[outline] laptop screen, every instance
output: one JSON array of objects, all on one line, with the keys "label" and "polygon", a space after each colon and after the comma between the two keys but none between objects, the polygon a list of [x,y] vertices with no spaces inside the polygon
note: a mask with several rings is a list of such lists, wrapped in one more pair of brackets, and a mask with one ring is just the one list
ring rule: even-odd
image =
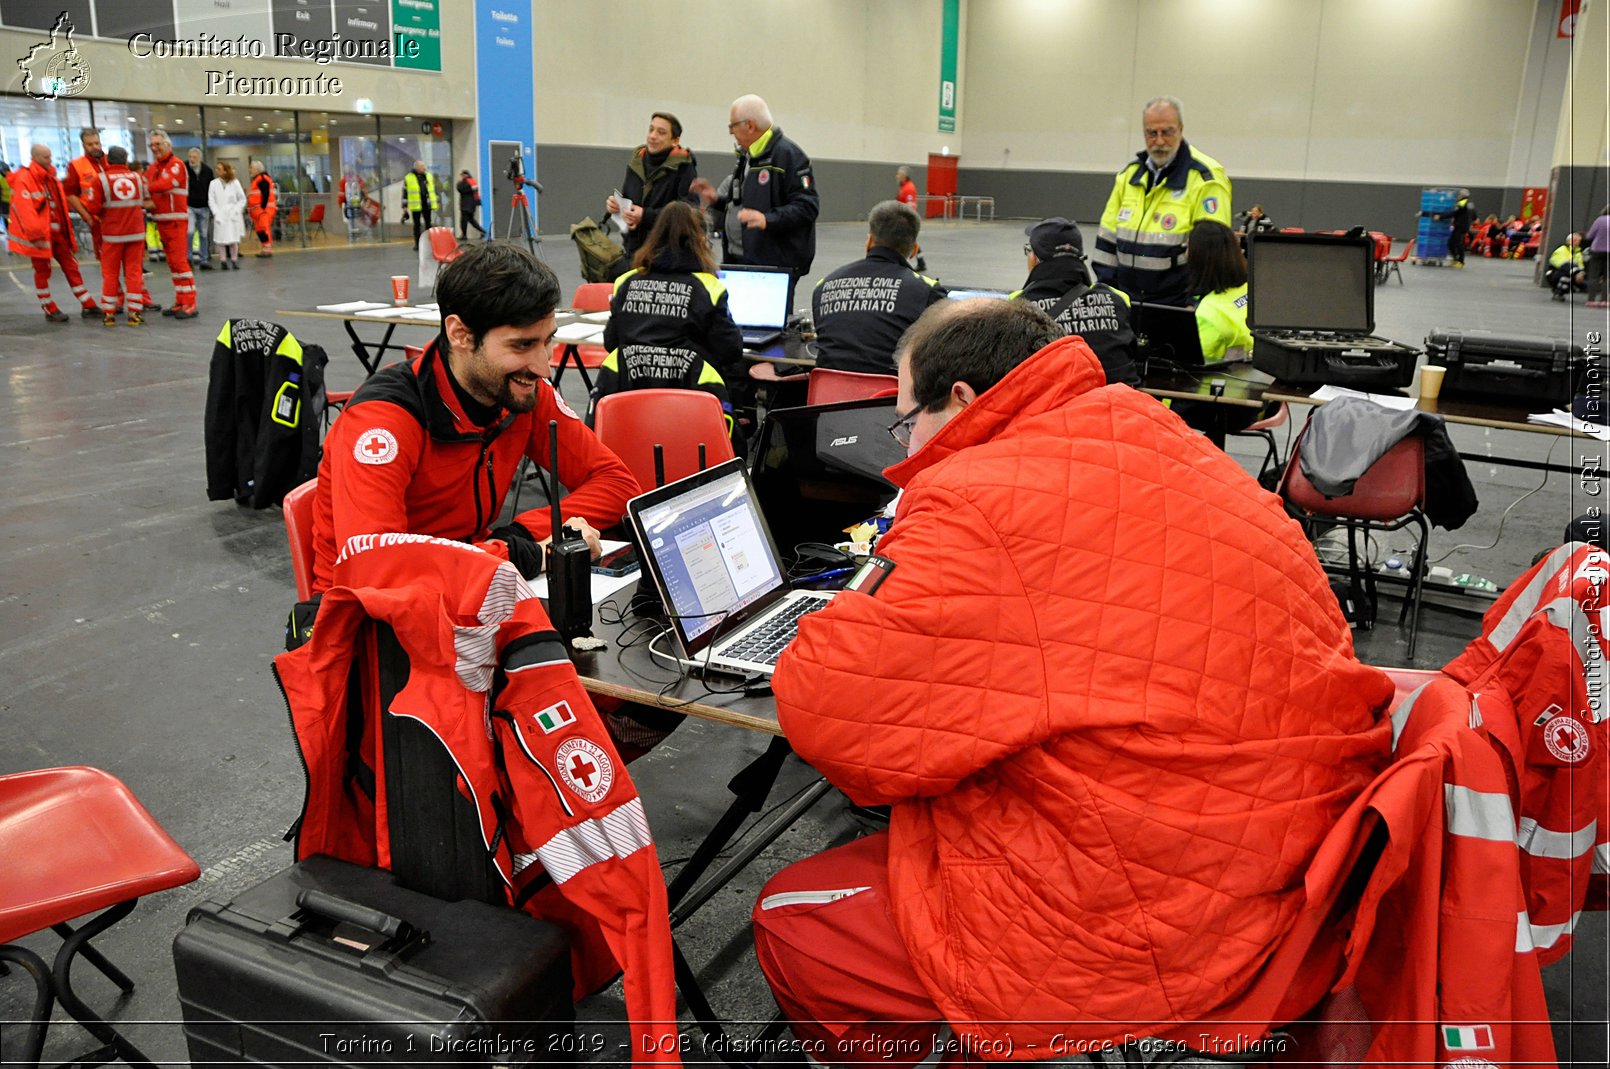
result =
[{"label": "laptop screen", "polygon": [[690,655],[720,632],[731,634],[735,617],[788,587],[769,533],[740,460],[735,459],[631,500],[629,509],[645,560],[661,589],[685,648]]},{"label": "laptop screen", "polygon": [[773,529],[783,535],[785,548],[805,541],[832,543],[844,539],[843,529],[874,516],[894,497],[896,489],[882,474],[884,469],[905,459],[905,452],[886,430],[897,417],[895,397],[889,397],[768,411],[751,472],[758,500]]},{"label": "laptop screen", "polygon": [[793,278],[788,271],[778,269],[722,266],[717,274],[727,289],[729,311],[735,323],[742,328],[784,329],[791,311]]},{"label": "laptop screen", "polygon": [[1356,238],[1326,235],[1277,233],[1250,236],[1248,244],[1248,326],[1257,330],[1301,330],[1367,333],[1373,329],[1373,240],[1366,235]]}]

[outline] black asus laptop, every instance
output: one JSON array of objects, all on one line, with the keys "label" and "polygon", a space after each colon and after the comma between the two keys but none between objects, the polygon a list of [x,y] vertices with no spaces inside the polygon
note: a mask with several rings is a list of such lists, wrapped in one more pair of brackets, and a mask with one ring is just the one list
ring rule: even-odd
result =
[{"label": "black asus laptop", "polygon": [[722,265],[717,274],[727,289],[729,313],[740,329],[744,347],[753,348],[769,345],[781,338],[792,310],[794,291],[794,277],[786,269],[732,265]]},{"label": "black asus laptop", "polygon": [[1417,350],[1373,335],[1374,239],[1366,234],[1355,237],[1340,235],[1261,233],[1248,235],[1248,325],[1254,337],[1253,363],[1256,368],[1290,384],[1327,384],[1390,387],[1406,386],[1412,378]]},{"label": "black asus laptop", "polygon": [[897,419],[896,398],[889,397],[769,411],[754,453],[751,475],[761,510],[789,546],[808,541],[831,544],[844,539],[844,529],[878,514],[894,496],[897,489],[882,475],[884,469],[905,459],[905,452],[886,430]]},{"label": "black asus laptop", "polygon": [[792,590],[742,461],[736,458],[630,500],[627,513],[643,563],[667,610],[684,665],[742,673],[771,673],[784,646],[793,638],[798,617],[825,606],[832,592]]}]

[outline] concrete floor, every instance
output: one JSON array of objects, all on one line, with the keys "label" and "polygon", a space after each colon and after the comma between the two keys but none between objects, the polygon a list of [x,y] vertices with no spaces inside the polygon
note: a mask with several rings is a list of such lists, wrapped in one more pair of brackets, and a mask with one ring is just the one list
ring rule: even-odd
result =
[{"label": "concrete floor", "polygon": [[[169,948],[189,906],[208,898],[228,898],[289,862],[281,835],[298,813],[302,781],[282,704],[268,670],[294,589],[279,514],[206,501],[201,423],[211,342],[225,316],[273,317],[274,309],[388,294],[388,275],[411,269],[411,249],[397,245],[247,258],[240,273],[198,272],[202,318],[185,323],[155,317],[144,330],[104,330],[97,321],[45,324],[32,297],[28,271],[0,268],[0,439],[12,460],[0,469],[0,724],[0,772],[85,762],[119,774],[203,868],[199,883],[151,898],[100,943],[141,984],[133,996],[114,1005],[110,986],[88,969],[80,977],[93,1004],[125,1021],[129,1036],[162,1063],[185,1061]],[[1582,304],[1559,305],[1531,285],[1531,264],[1476,260],[1464,271],[1405,266],[1405,280],[1377,290],[1378,333],[1413,344],[1440,325],[1581,339],[1593,323]],[[765,1021],[775,1011],[750,951],[746,917],[760,883],[783,864],[860,833],[831,795],[679,931],[679,938],[719,1012],[731,1019]],[[1459,532],[1433,531],[1432,558],[1453,569],[1508,582],[1587,502],[1570,478],[1475,462],[1469,469],[1482,500],[1481,512]],[[765,745],[760,737],[695,721],[634,767],[667,868],[684,859],[726,802],[724,783]],[[1606,940],[1603,914],[1584,917],[1574,953],[1546,977],[1563,1061],[1605,1063]],[[1021,222],[931,224],[922,236],[930,270],[952,285],[1014,288],[1024,275]],[[1439,667],[1477,632],[1473,615],[1427,608],[1415,665]],[[1546,437],[1460,429],[1454,435],[1463,451],[1519,454],[1566,463],[1578,447]],[[286,320],[299,336],[329,349],[331,389],[355,387],[362,375],[335,323]],[[597,1061],[622,1061],[619,987],[586,1001],[579,1015],[608,1040]],[[861,254],[863,228],[839,224],[821,228],[815,278]],[[1384,626],[1356,638],[1361,657],[1379,664],[1406,664],[1406,638],[1386,612]],[[12,1022],[25,1013],[24,983],[0,979],[0,1042],[14,1038]],[[567,241],[551,236],[544,244],[567,292],[578,282],[577,257]],[[49,1053],[65,1058],[83,1046],[75,1027],[57,1027]],[[809,783],[809,772],[793,762],[772,801],[779,802]],[[569,375],[563,389],[572,404],[582,403],[580,377]],[[1230,450],[1252,468],[1258,456],[1251,446],[1234,441]],[[152,283],[159,300],[172,298],[165,276]]]}]

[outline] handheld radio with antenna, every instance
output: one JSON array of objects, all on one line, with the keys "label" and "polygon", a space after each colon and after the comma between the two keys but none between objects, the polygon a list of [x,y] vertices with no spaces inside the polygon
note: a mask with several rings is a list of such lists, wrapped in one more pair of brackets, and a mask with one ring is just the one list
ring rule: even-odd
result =
[{"label": "handheld radio with antenna", "polygon": [[591,634],[592,614],[591,585],[591,550],[580,532],[562,524],[559,505],[558,421],[550,421],[550,513],[552,524],[552,535],[547,554],[547,572],[549,595],[549,616],[555,628],[566,641]]}]

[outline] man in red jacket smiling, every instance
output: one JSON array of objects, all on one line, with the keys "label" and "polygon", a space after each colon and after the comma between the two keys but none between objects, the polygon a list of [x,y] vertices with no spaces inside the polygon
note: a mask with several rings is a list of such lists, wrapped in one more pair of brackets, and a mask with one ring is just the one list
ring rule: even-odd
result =
[{"label": "man in red jacket smiling", "polygon": [[[1106,381],[1094,353],[1027,302],[965,301],[924,314],[900,345],[898,438],[910,455],[886,474],[904,490],[894,525],[877,547],[885,566],[803,622],[773,676],[780,723],[795,750],[859,805],[891,805],[891,829],[785,868],[764,889],[754,911],[757,956],[784,1011],[821,1062],[861,1060],[870,1049],[912,1064],[944,1042],[985,1060],[1064,1058],[1136,1037],[1197,1038],[1212,1020],[1237,1022],[1236,1008],[1304,902],[1304,874],[1322,838],[1389,756],[1391,680],[1355,659],[1347,627],[1311,547],[1271,494],[1153,398]],[[1212,1041],[1255,1043],[1258,1030]]]},{"label": "man in red jacket smiling", "polygon": [[512,562],[529,578],[541,569],[539,543],[551,526],[547,507],[522,512],[513,523],[493,529],[522,456],[549,470],[549,421],[559,423],[559,474],[569,493],[559,504],[566,522],[582,532],[598,555],[598,529],[617,523],[639,487],[625,464],[588,429],[548,382],[559,290],[554,273],[528,253],[507,242],[471,246],[441,273],[437,287],[443,330],[420,358],[383,368],[362,385],[332,427],[326,440],[314,505],[314,591],[325,590],[342,547],[351,536],[387,532],[425,534],[479,544]]}]

